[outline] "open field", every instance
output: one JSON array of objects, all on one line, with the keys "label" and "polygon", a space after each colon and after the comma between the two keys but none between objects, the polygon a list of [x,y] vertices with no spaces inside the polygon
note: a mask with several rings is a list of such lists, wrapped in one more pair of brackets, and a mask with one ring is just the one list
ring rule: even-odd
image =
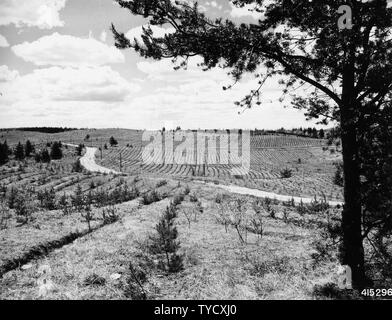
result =
[{"label": "open field", "polygon": [[[12,147],[28,138],[39,149],[54,141],[63,141],[63,158],[46,164],[35,162],[32,158],[22,161],[11,160],[0,168],[1,203],[0,258],[0,299],[266,299],[301,299],[328,298],[328,294],[320,294],[316,287],[336,280],[337,259],[334,250],[326,257],[320,256],[315,243],[320,240],[322,230],[333,221],[339,221],[340,209],[330,206],[321,200],[306,204],[258,198],[224,191],[219,186],[232,184],[292,196],[311,197],[324,195],[326,200],[341,200],[341,188],[333,184],[334,163],[340,156],[325,149],[323,140],[278,136],[265,136],[251,137],[251,171],[245,176],[232,175],[230,166],[208,166],[205,175],[202,166],[192,173],[191,166],[144,166],[140,157],[142,148],[141,133],[136,131],[111,129],[103,130],[74,131],[56,134],[2,132],[2,137]],[[162,257],[152,250],[151,240],[159,220],[167,207],[174,203],[176,213],[175,225],[178,232],[178,252],[184,266],[173,274],[162,267]],[[117,156],[121,153],[121,174],[107,174],[73,169],[77,160],[76,149],[65,143],[98,147],[106,143],[108,149],[102,148],[102,161],[98,151],[96,161],[103,166],[120,172]],[[289,167],[294,174],[288,178],[282,178],[279,171]],[[21,214],[17,198],[29,204]],[[112,136],[116,138],[119,146],[111,147],[108,140]],[[78,198],[90,201],[88,206],[76,202]]]},{"label": "open field", "polygon": [[[342,188],[333,184],[333,177],[336,169],[334,163],[341,159],[340,153],[333,147],[327,148],[324,140],[291,136],[252,136],[250,143],[250,169],[248,173],[240,176],[231,173],[233,166],[229,165],[207,165],[204,169],[203,165],[183,165],[158,163],[154,164],[144,164],[142,158],[142,148],[148,143],[142,140],[143,131],[123,129],[103,129],[80,130],[46,135],[39,133],[27,134],[23,131],[18,139],[18,131],[1,132],[2,139],[6,140],[10,144],[14,144],[28,137],[33,142],[43,144],[49,141],[55,141],[59,140],[65,143],[82,144],[91,147],[101,148],[102,152],[97,152],[96,157],[99,164],[107,168],[133,175],[146,174],[158,177],[177,177],[181,178],[190,177],[233,184],[293,196],[321,197],[325,195],[329,200],[342,200]],[[292,170],[292,177],[281,180],[280,171],[286,168]],[[118,142],[117,146],[110,146],[109,139],[113,136]],[[175,148],[179,143],[174,143]],[[89,139],[85,139],[88,134]]]}]

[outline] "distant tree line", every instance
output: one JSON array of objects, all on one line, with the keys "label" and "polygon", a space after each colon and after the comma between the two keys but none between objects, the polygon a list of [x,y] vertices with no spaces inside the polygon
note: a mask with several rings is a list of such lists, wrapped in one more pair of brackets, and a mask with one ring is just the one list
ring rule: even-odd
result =
[{"label": "distant tree line", "polygon": [[301,128],[286,129],[282,128],[277,130],[266,130],[260,129],[262,130],[256,129],[250,132],[253,136],[264,135],[277,135],[275,134],[291,135],[321,139],[327,138],[328,134],[328,131],[323,129],[318,130],[314,127],[305,128],[299,127]]},{"label": "distant tree line", "polygon": [[8,131],[12,130],[21,131],[27,131],[34,132],[47,133],[51,134],[54,133],[58,133],[77,130],[80,130],[76,128],[58,127],[25,127],[21,128],[16,128],[0,129],[0,131]]}]

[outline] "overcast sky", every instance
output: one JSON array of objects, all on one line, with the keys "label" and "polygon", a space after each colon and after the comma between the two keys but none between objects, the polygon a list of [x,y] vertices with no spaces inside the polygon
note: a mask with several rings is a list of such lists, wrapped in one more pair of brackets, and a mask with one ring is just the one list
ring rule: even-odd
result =
[{"label": "overcast sky", "polygon": [[[204,72],[197,68],[198,58],[194,58],[186,71],[174,71],[169,60],[158,61],[146,60],[131,51],[119,51],[113,45],[114,41],[109,29],[112,22],[132,39],[140,35],[142,25],[147,23],[142,18],[131,15],[111,0],[0,0],[0,127],[41,126],[93,127],[100,128],[116,127],[145,129],[154,129],[179,125],[183,128],[270,128],[310,126],[301,112],[290,108],[284,109],[278,99],[282,96],[279,87],[273,80],[266,84],[263,96],[263,105],[240,114],[234,103],[255,87],[256,81],[252,75],[247,76],[230,91],[223,91],[222,87],[232,84],[226,70],[218,69]],[[210,17],[223,16],[234,20],[255,23],[260,16],[244,8],[234,8],[225,0],[200,0],[201,7]],[[171,30],[157,27],[152,30],[158,35]]]}]

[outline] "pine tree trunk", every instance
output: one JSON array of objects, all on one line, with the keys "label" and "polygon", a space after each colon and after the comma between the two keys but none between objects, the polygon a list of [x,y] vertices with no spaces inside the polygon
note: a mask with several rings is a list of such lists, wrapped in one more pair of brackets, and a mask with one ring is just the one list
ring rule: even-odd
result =
[{"label": "pine tree trunk", "polygon": [[364,284],[365,280],[364,263],[364,254],[362,234],[362,216],[360,182],[359,160],[358,156],[359,148],[357,134],[358,127],[357,122],[358,107],[355,102],[354,87],[354,69],[352,61],[345,68],[343,76],[343,84],[341,114],[341,134],[343,154],[344,188],[344,199],[345,203],[342,215],[343,245],[341,254],[342,264],[350,266],[352,273],[352,283],[354,288],[361,288]]},{"label": "pine tree trunk", "polygon": [[344,197],[345,203],[342,215],[343,241],[342,264],[350,266],[352,273],[353,286],[358,288],[362,286],[365,278],[364,271],[364,253],[361,230],[362,215],[361,204],[360,181],[358,164],[357,160],[358,146],[355,132],[346,132],[342,134],[343,157],[344,165]]}]

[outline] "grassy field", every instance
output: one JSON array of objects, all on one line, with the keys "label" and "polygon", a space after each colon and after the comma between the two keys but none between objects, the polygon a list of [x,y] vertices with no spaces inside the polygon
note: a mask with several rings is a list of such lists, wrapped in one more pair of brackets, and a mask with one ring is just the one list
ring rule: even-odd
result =
[{"label": "grassy field", "polygon": [[[306,206],[221,192],[217,185],[230,183],[290,195],[312,196],[324,194],[328,199],[341,199],[341,189],[333,184],[333,162],[340,158],[338,154],[322,149],[323,141],[291,137],[252,137],[252,169],[249,175],[240,178],[228,174],[228,168],[209,168],[206,175],[192,175],[187,168],[144,168],[138,163],[141,145],[140,132],[127,130],[101,130],[75,131],[53,134],[2,132],[2,138],[11,146],[29,139],[40,148],[53,141],[94,146],[107,143],[108,149],[103,150],[102,165],[117,169],[116,155],[122,149],[123,161],[129,163],[131,169],[119,175],[91,173],[84,170],[75,173],[74,165],[78,158],[74,148],[63,145],[64,157],[48,164],[36,163],[32,158],[21,162],[13,159],[0,168],[1,206],[0,253],[0,299],[263,299],[304,299],[329,298],[329,291],[317,289],[331,282],[336,283],[336,247],[323,256],[320,240],[326,227],[339,221],[340,209],[329,207],[326,203],[316,202]],[[159,221],[170,203],[175,203],[178,250],[183,266],[178,272],[170,272],[162,266],[162,257],[153,250],[152,240]],[[292,177],[283,179],[278,172],[287,166],[294,171]],[[77,207],[77,194],[84,199],[91,199],[91,206]],[[119,141],[118,147],[110,147],[108,141],[112,135]],[[29,204],[22,212],[18,205],[18,198]],[[200,180],[214,181],[216,185],[200,183]],[[29,217],[21,220],[23,214]]]}]

